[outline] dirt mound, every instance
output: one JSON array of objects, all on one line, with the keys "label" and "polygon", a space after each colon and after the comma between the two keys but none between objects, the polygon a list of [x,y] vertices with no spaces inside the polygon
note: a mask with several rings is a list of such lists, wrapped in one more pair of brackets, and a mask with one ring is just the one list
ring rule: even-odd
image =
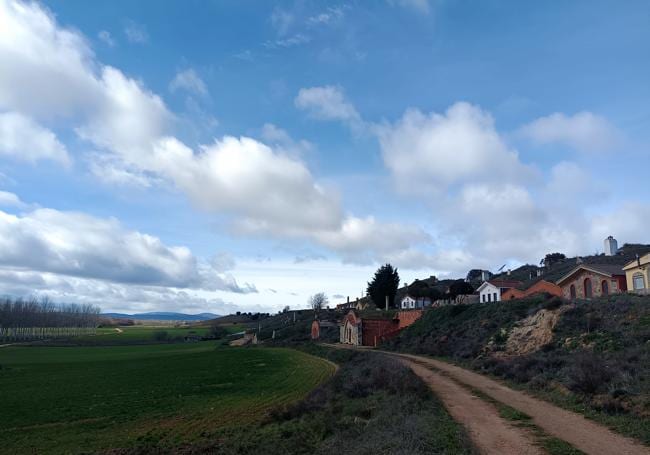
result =
[{"label": "dirt mound", "polygon": [[553,337],[553,329],[559,321],[561,314],[571,308],[571,305],[565,305],[559,308],[551,310],[546,309],[542,309],[533,315],[526,318],[516,323],[514,328],[509,333],[505,346],[505,351],[502,351],[502,355],[514,356],[525,355],[538,350],[552,341]]}]

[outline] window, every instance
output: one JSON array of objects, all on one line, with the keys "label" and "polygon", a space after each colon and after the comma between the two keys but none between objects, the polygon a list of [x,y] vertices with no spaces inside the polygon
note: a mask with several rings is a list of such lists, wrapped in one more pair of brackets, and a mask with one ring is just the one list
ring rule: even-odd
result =
[{"label": "window", "polygon": [[575,299],[576,297],[576,289],[575,285],[572,284],[570,287],[570,297],[571,299]]},{"label": "window", "polygon": [[493,299],[496,303],[497,300],[498,302],[497,293],[493,293]]},{"label": "window", "polygon": [[486,294],[483,294],[482,297],[482,302],[486,302]]},{"label": "window", "polygon": [[609,295],[609,286],[607,280],[603,280],[601,286],[601,293],[604,297],[605,296]]},{"label": "window", "polygon": [[635,273],[633,276],[633,289],[636,290],[641,290],[646,288],[645,281],[644,277],[642,273]]},{"label": "window", "polygon": [[590,278],[585,278],[584,283],[583,281],[584,291],[584,297],[587,299],[592,298],[592,284]]},{"label": "window", "polygon": [[491,302],[491,299],[492,295],[490,294],[488,294],[488,302]]}]

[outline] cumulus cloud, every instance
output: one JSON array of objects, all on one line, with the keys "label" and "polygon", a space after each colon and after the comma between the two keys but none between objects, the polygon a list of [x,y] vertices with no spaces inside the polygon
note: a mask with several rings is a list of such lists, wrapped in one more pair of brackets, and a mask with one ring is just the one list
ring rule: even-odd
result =
[{"label": "cumulus cloud", "polygon": [[548,116],[537,119],[521,128],[520,134],[537,144],[556,144],[568,146],[583,152],[594,152],[610,150],[620,143],[621,133],[605,118],[587,111],[583,111],[570,116],[563,113],[554,113]]},{"label": "cumulus cloud", "polygon": [[239,287],[234,278],[198,261],[187,247],[169,247],[156,237],[126,229],[115,219],[102,219],[78,212],[65,212],[41,208],[22,215],[14,215],[0,211],[0,265],[5,267],[123,283],[185,288],[189,287],[227,290],[233,292],[252,292],[255,288],[251,285]]},{"label": "cumulus cloud", "polygon": [[117,283],[103,280],[74,277],[48,273],[0,268],[0,285],[6,294],[20,296],[47,296],[56,301],[63,302],[93,304],[100,306],[102,310],[129,313],[135,313],[153,311],[169,311],[193,313],[209,311],[218,314],[229,314],[242,309],[218,297],[202,296],[191,290],[164,287]]},{"label": "cumulus cloud", "polygon": [[[74,130],[80,138],[91,143],[96,151],[88,160],[90,172],[107,182],[144,186],[160,181],[169,182],[182,191],[199,207],[208,211],[229,214],[235,218],[233,225],[247,232],[306,239],[339,250],[348,242],[351,251],[361,252],[364,239],[355,236],[360,228],[369,234],[366,245],[371,253],[384,254],[388,247],[377,247],[383,224],[373,219],[359,219],[344,213],[337,193],[319,183],[302,160],[291,149],[308,146],[303,142],[291,142],[287,135],[276,127],[268,126],[263,133],[277,143],[269,146],[250,138],[224,137],[194,150],[168,134],[175,119],[160,97],[147,89],[143,83],[127,76],[117,69],[98,62],[84,38],[76,32],[59,27],[55,18],[36,3],[25,3],[7,0],[0,2],[0,16],[5,19],[7,33],[0,34],[0,60],[4,69],[0,74],[0,109],[17,111],[37,119],[68,119],[77,126]],[[296,104],[326,118],[342,120],[353,125],[361,122],[359,115],[340,90],[333,87],[318,87],[302,90]],[[394,250],[406,244],[404,234],[398,233],[395,225],[387,225],[384,242],[395,242]],[[186,74],[178,82],[178,88],[203,90],[198,82]]]},{"label": "cumulus cloud", "polygon": [[340,230],[316,232],[314,236],[319,243],[339,253],[345,261],[356,263],[382,262],[387,258],[409,248],[414,245],[430,241],[430,236],[419,227],[392,223],[380,223],[373,217],[360,218],[351,216],[345,219]]},{"label": "cumulus cloud", "polygon": [[16,194],[9,192],[4,191],[0,191],[0,206],[9,207],[16,207],[21,208],[25,206],[25,205]]},{"label": "cumulus cloud", "polygon": [[354,127],[361,127],[363,123],[361,117],[352,103],[347,100],[343,91],[340,87],[332,86],[304,88],[300,89],[298,94],[294,101],[297,108],[304,110],[317,119],[326,120],[338,120]]},{"label": "cumulus cloud", "polygon": [[198,96],[207,96],[208,94],[207,88],[204,82],[193,68],[188,69],[177,72],[170,84],[170,90],[173,92],[183,90]]},{"label": "cumulus cloud", "polygon": [[433,113],[425,114],[416,109],[409,109],[396,124],[386,124],[376,127],[384,162],[391,173],[398,189],[404,193],[424,194],[439,193],[454,185],[467,182],[498,181],[502,180],[513,181],[529,177],[532,171],[520,162],[516,151],[509,148],[496,131],[493,118],[489,114],[478,107],[464,102],[453,104],[444,114]]},{"label": "cumulus cloud", "polygon": [[201,153],[197,154],[176,139],[168,138],[158,142],[147,166],[152,170],[168,177],[196,203],[205,210],[218,211],[222,210],[243,215],[248,223],[265,230],[278,231],[288,231],[315,228],[336,228],[341,217],[341,211],[336,197],[315,182],[307,167],[301,162],[274,151],[269,147],[251,138],[225,137],[202,148]]},{"label": "cumulus cloud", "polygon": [[308,152],[314,150],[314,145],[306,140],[295,140],[289,135],[287,131],[271,123],[267,123],[262,126],[261,137],[264,142],[275,148],[285,151],[291,156],[295,157],[299,157]]},{"label": "cumulus cloud", "polygon": [[162,183],[160,179],[135,167],[130,166],[121,159],[112,154],[104,153],[94,153],[88,155],[87,161],[90,173],[101,182],[108,185],[112,185],[128,187],[150,188],[156,184]]},{"label": "cumulus cloud", "polygon": [[72,162],[66,148],[57,138],[53,132],[43,127],[24,115],[14,112],[0,113],[0,156],[4,155],[17,160],[32,162],[43,160],[55,161],[66,166]]}]

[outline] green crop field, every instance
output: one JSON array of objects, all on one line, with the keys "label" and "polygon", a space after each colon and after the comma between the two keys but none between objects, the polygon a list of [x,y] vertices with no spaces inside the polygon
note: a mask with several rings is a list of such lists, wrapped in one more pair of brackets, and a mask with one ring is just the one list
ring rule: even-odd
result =
[{"label": "green crop field", "polygon": [[333,373],[333,367],[321,359],[291,350],[263,348],[215,348],[215,342],[197,343],[99,347],[0,347],[0,391],[2,406],[0,414],[0,439],[3,453],[75,453],[146,444],[148,440],[176,444],[192,441],[204,432],[261,419],[269,408],[300,399]]},{"label": "green crop field", "polygon": [[156,335],[162,332],[166,332],[166,336],[169,340],[180,339],[192,335],[203,336],[208,334],[209,329],[205,327],[184,327],[162,326],[129,326],[117,328],[98,328],[96,335],[90,335],[73,338],[70,340],[79,344],[95,345],[110,344],[124,344],[155,341]]}]

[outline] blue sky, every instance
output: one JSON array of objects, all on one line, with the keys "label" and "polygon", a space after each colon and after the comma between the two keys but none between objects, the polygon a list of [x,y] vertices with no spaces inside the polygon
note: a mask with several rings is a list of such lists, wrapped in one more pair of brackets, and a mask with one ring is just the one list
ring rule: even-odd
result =
[{"label": "blue sky", "polygon": [[404,0],[330,3],[303,1],[78,2],[2,0],[0,42],[0,263],[0,284],[9,295],[48,294],[58,300],[90,302],[117,311],[177,310],[226,312],[238,309],[275,311],[286,305],[302,308],[310,294],[324,290],[333,302],[359,295],[377,264],[388,261],[398,266],[405,281],[431,275],[463,277],[469,268],[536,263],[547,251],[587,254],[602,250],[602,239],[611,233],[622,242],[646,242],[650,215],[646,172],[650,163],[650,5],[646,2],[483,2]]}]

